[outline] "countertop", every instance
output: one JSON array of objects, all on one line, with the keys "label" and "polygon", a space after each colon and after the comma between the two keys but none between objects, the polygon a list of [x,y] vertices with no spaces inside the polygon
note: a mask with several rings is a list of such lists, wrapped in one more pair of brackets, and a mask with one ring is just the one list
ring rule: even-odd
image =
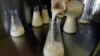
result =
[{"label": "countertop", "polygon": [[[25,31],[26,29],[26,33],[23,35],[19,37],[12,37],[8,34],[7,34],[0,36],[0,56],[43,56],[43,49],[45,42],[45,41],[47,34],[49,26],[50,25],[44,25],[38,28],[28,27],[26,27]],[[64,47],[65,52],[65,56],[91,56],[94,51],[94,50],[99,42],[100,36],[99,37],[100,29],[99,31],[100,27],[100,24],[95,24],[89,25],[91,24],[81,25],[79,24],[77,33],[75,34],[68,34],[62,31],[62,36]]]}]

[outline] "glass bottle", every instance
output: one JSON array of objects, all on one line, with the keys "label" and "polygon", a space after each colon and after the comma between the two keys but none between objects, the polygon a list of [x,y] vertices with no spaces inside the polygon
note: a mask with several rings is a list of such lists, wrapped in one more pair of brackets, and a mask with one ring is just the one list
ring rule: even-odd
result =
[{"label": "glass bottle", "polygon": [[100,18],[99,20],[100,16],[100,0],[92,0],[91,5],[91,11],[89,19],[90,17],[90,21],[100,23]]},{"label": "glass bottle", "polygon": [[49,22],[49,16],[47,8],[47,5],[43,5],[42,14],[43,23],[46,24],[50,23]]},{"label": "glass bottle", "polygon": [[10,33],[11,35],[16,37],[19,36],[23,35],[25,31],[23,26],[20,20],[18,15],[17,10],[13,10],[15,11],[10,11],[11,15],[11,24]]},{"label": "glass bottle", "polygon": [[64,32],[71,34],[78,32],[77,31],[77,23],[76,19],[81,13],[83,9],[83,4],[79,1],[69,1],[68,4],[68,9],[66,14],[67,18],[66,20],[63,28]]},{"label": "glass bottle", "polygon": [[85,24],[90,22],[88,21],[89,19],[89,14],[90,10],[91,0],[82,0],[83,5],[84,3],[84,8],[81,16],[79,20],[79,23]]},{"label": "glass bottle", "polygon": [[[64,49],[62,41],[62,38],[60,30],[60,24],[58,22],[54,22],[53,33],[51,30],[51,26],[50,26],[47,37],[44,48],[43,53],[44,51],[44,56],[64,56]],[[54,36],[51,36],[52,32]],[[60,50],[60,51],[59,52],[59,50]]]},{"label": "glass bottle", "polygon": [[35,27],[39,27],[43,25],[43,23],[42,19],[40,15],[39,8],[37,5],[36,7],[34,7],[33,17],[32,20],[32,26]]}]

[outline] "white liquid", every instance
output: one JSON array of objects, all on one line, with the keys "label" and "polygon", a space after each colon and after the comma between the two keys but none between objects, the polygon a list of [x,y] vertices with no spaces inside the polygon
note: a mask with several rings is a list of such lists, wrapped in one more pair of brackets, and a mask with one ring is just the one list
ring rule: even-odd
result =
[{"label": "white liquid", "polygon": [[47,44],[44,49],[44,56],[64,56],[64,52],[63,45],[61,43],[55,42],[50,42],[52,43],[47,43]]},{"label": "white liquid", "polygon": [[21,26],[17,27],[15,27],[10,30],[10,33],[11,35],[16,37],[19,36],[23,35],[24,33],[25,32],[23,27]]},{"label": "white liquid", "polygon": [[80,18],[79,23],[86,24],[88,23],[88,20],[84,19],[81,19]]},{"label": "white liquid", "polygon": [[49,15],[47,9],[43,9],[42,11],[42,15],[43,23],[45,24],[49,23]]},{"label": "white liquid", "polygon": [[63,28],[64,32],[71,33],[75,33],[77,31],[76,27],[77,29],[76,24],[76,19],[71,17],[67,17],[67,19],[66,20]]},{"label": "white liquid", "polygon": [[43,24],[39,11],[34,11],[33,16],[32,22],[32,26],[37,27],[44,25]]},{"label": "white liquid", "polygon": [[67,18],[64,25],[63,30],[68,33],[75,33],[77,31],[77,27],[76,20],[75,18],[79,16],[81,14],[83,7],[82,3],[78,1],[69,1],[68,6],[68,10],[66,14],[67,16]]},{"label": "white liquid", "polygon": [[[53,31],[54,25],[54,21],[56,16],[59,11],[60,10],[52,10],[52,15],[51,28],[51,38],[50,36],[51,40],[48,44],[47,42],[47,44],[44,48],[44,56],[64,56],[64,49],[62,44],[58,42],[55,42],[54,39]],[[58,49],[59,49],[59,50],[58,51]]]},{"label": "white liquid", "polygon": [[58,9],[52,9],[52,16],[51,27],[51,43],[54,39],[54,35],[53,31],[54,25],[54,21],[57,14],[60,10]]}]

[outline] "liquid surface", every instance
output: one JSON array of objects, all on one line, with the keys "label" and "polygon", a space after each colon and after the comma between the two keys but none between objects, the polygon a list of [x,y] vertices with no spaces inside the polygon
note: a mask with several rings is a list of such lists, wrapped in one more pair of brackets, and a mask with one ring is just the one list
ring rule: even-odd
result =
[{"label": "liquid surface", "polygon": [[[44,51],[44,55],[47,56],[64,56],[64,52],[63,45],[61,43],[57,42],[52,42],[50,43],[49,43],[45,46]],[[59,50],[58,51],[58,49],[59,49]]]},{"label": "liquid surface", "polygon": [[21,26],[15,28],[10,30],[10,34],[13,36],[22,36],[20,35],[24,34],[24,32],[25,32],[23,27]]}]

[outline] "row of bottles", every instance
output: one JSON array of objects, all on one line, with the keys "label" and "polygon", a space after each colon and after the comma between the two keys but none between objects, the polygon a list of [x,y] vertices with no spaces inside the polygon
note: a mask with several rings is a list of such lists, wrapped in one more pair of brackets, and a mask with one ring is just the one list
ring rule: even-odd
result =
[{"label": "row of bottles", "polygon": [[[71,33],[75,33],[77,30],[76,17],[78,17],[81,13],[83,8],[83,4],[81,2],[77,1],[69,1],[68,4],[68,9],[66,14],[64,15],[68,17],[67,18],[66,20],[63,28],[64,32]],[[49,16],[47,8],[47,5],[43,5],[42,13],[40,15],[39,6],[35,6],[34,9],[32,20],[32,26],[35,27],[39,27],[43,25],[44,24],[48,24],[49,22]],[[10,34],[13,36],[19,36],[23,34],[25,32],[21,22],[20,23],[20,19],[19,19],[17,11],[16,10],[14,11],[10,11],[11,13],[11,25]],[[54,14],[56,14],[57,11],[60,11],[58,10],[54,10],[51,12],[55,12],[51,14],[53,15],[53,16],[51,17],[53,18]],[[55,20],[53,19],[51,20]],[[52,22],[51,24],[53,24]]]},{"label": "row of bottles", "polygon": [[39,7],[38,6],[34,7],[34,9],[32,21],[32,26],[34,27],[38,27],[43,25],[44,24],[48,24],[49,22],[49,16],[47,8],[47,5],[43,5],[42,14],[40,16]]},{"label": "row of bottles", "polygon": [[[62,40],[60,29],[60,25],[59,22],[54,23],[54,20],[51,24],[49,33],[48,34],[47,40],[47,44],[45,44],[44,52],[46,56],[64,56],[64,50]],[[34,9],[32,21],[32,26],[34,27],[38,27],[43,25],[43,23],[46,24],[50,23],[49,22],[49,17],[48,12],[46,4],[44,7],[43,5],[42,13],[41,14],[43,15],[40,15],[39,8],[38,6],[34,7]],[[10,11],[11,15],[11,25],[10,34],[13,36],[20,36],[24,34],[25,32],[24,28],[22,24],[18,15],[17,10],[12,10],[14,11]],[[54,15],[55,16],[51,18],[54,18],[56,17],[54,14],[56,14],[55,10],[53,16]],[[53,36],[50,35],[54,32]],[[56,26],[53,25],[52,27],[52,24],[55,24]],[[60,51],[56,50],[59,49],[60,49]],[[58,33],[58,35],[56,34],[54,33]],[[51,41],[48,41],[49,40]],[[55,48],[52,48],[53,47]]]},{"label": "row of bottles", "polygon": [[[83,11],[83,4],[80,2],[76,0],[74,1],[68,1],[68,10],[67,10],[67,13],[64,15],[67,16],[65,23],[63,28],[64,32],[67,32],[67,33],[75,33],[77,31],[76,17],[78,17],[82,13],[82,11],[85,12]],[[48,24],[50,19],[49,19],[49,14],[47,9],[47,5],[44,5],[42,6],[42,10],[40,15],[39,6],[36,6],[34,7],[33,17],[32,17],[32,25],[33,27],[39,27],[42,26],[43,24]],[[13,19],[11,20],[12,22],[11,22],[12,23],[11,25],[11,29],[13,29],[13,30],[9,30],[12,31],[18,28],[17,27],[12,27],[12,24],[15,26],[15,24],[14,24],[15,22],[14,22],[16,19]],[[13,12],[11,12],[11,15],[12,17],[11,18],[15,17],[15,15],[12,14],[14,13],[18,15],[17,13],[13,11]],[[11,35],[14,35],[14,34],[12,34],[12,32],[11,32]],[[20,35],[20,34],[17,34],[17,35]],[[81,21],[81,18],[80,21]],[[17,24],[18,22],[16,23]],[[17,17],[19,17],[17,16]],[[12,15],[13,15],[13,16]],[[20,21],[20,20],[19,20]],[[21,25],[21,24],[20,25]],[[24,31],[23,31],[24,32]]]},{"label": "row of bottles", "polygon": [[[35,27],[39,27],[43,25],[43,23],[46,24],[50,23],[49,22],[49,16],[47,8],[47,5],[43,5],[42,14],[42,16],[40,15],[39,8],[38,6],[34,7],[33,17],[32,20],[32,26]],[[25,32],[24,28],[22,24],[18,15],[17,10],[12,10],[11,12],[10,10],[11,16],[11,22],[10,33],[11,35],[17,37],[15,36],[20,36],[24,34]]]},{"label": "row of bottles", "polygon": [[[68,9],[66,14],[64,15],[67,16],[63,29],[65,32],[70,33],[75,33],[77,30],[76,17],[80,16],[81,12],[82,14],[82,16],[80,20],[78,21],[81,23],[86,23],[88,22],[82,19],[86,19],[84,18],[87,13],[86,12],[86,8],[88,7],[89,7],[88,5],[85,9],[85,7],[82,6],[84,5],[80,2],[76,0],[73,1],[69,1],[68,4]],[[42,13],[40,14],[39,10],[39,6],[35,6],[34,9],[32,20],[32,26],[35,27],[39,27],[43,25],[44,24],[48,24],[49,22],[49,17],[47,7],[47,5],[43,5],[42,9]],[[83,10],[83,14],[82,12]],[[86,4],[87,4],[87,3],[86,2]],[[85,12],[84,13],[84,11],[85,11]],[[83,18],[83,16],[84,16],[84,17]],[[12,19],[12,21],[13,21],[13,20]]]},{"label": "row of bottles", "polygon": [[[76,19],[75,18],[78,17],[81,13],[83,8],[83,5],[79,1],[69,1],[69,3],[68,3],[68,10],[65,16],[67,16],[67,19],[66,19],[63,29],[65,32],[67,32],[67,33],[75,33],[77,31]],[[43,25],[43,22],[45,24],[49,23],[49,15],[48,15],[47,6],[45,5],[43,6],[43,9],[42,9],[42,16],[40,15],[39,8],[38,6],[34,7],[33,18],[32,18],[32,25],[33,27],[39,27]],[[17,23],[13,21],[16,20],[17,21],[16,19],[12,19],[12,24],[11,24],[11,35],[14,35],[17,36],[15,35],[16,34],[19,36],[19,35],[22,35],[24,33],[24,30],[23,29],[22,30],[20,29],[23,33],[20,33],[18,34],[16,33],[18,30],[17,29],[19,27],[19,25],[21,25],[21,23],[19,23],[19,25],[17,26],[14,23],[18,24],[18,22]],[[58,11],[60,10],[53,10],[52,12],[54,12],[52,15],[54,15]],[[11,12],[11,15],[13,15],[13,12]],[[13,30],[16,31],[16,32],[12,32]],[[77,6],[76,8],[75,6]],[[52,16],[52,18],[54,17]],[[54,20],[53,18],[52,20]],[[53,33],[51,33],[52,35]],[[16,10],[15,13],[16,13]],[[53,24],[53,23],[50,23]],[[13,18],[13,16],[12,17]],[[19,17],[17,16],[17,17]],[[14,25],[12,26],[12,25]],[[15,15],[16,16],[16,15]],[[55,17],[55,16],[54,16]],[[15,26],[16,26],[16,27]],[[17,30],[17,31],[16,30]],[[15,34],[14,34],[15,33]]]}]

